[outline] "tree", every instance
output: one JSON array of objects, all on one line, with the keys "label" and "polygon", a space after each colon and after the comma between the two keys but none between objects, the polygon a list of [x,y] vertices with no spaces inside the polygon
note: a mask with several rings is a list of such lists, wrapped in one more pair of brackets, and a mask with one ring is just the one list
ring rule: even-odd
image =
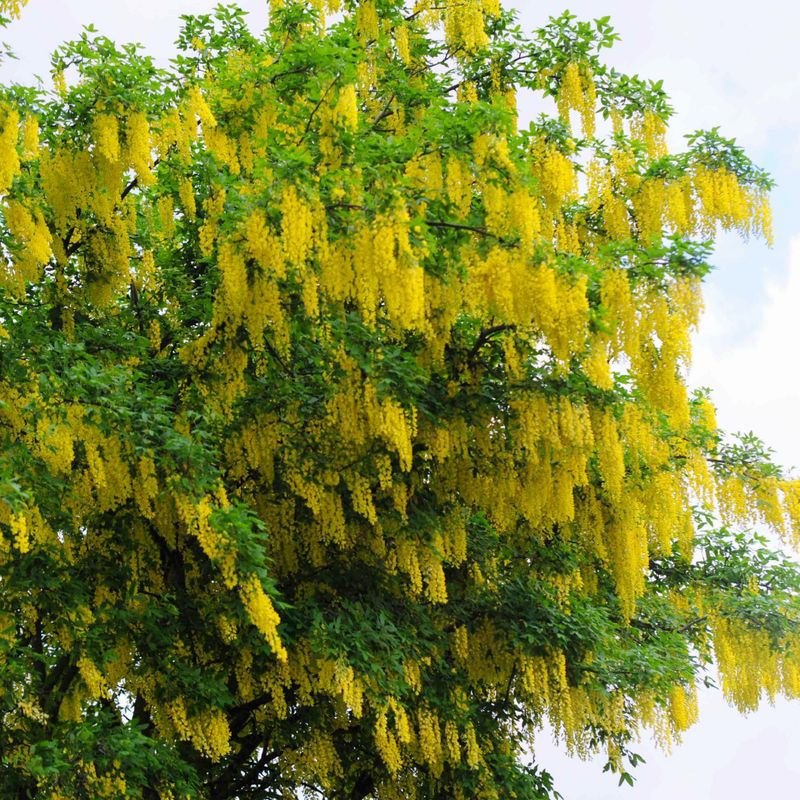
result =
[{"label": "tree", "polygon": [[[606,18],[585,24],[566,13],[527,37],[496,0],[273,2],[270,27],[256,37],[235,5],[183,19],[176,58],[165,71],[133,45],[120,48],[91,29],[53,55],[53,87],[3,86],[0,101],[0,617],[0,795],[9,798],[420,798],[548,798],[556,793],[531,740],[545,719],[579,755],[606,750],[609,766],[629,782],[630,740],[647,727],[666,744],[695,720],[695,689],[716,662],[727,698],[746,711],[766,696],[800,692],[799,569],[763,539],[738,531],[758,519],[797,544],[800,491],[753,436],[724,437],[707,394],[687,390],[684,367],[717,226],[769,238],[768,176],[716,130],[694,133],[684,154],[668,154],[663,137],[672,110],[661,84],[619,74],[599,58],[617,37]],[[514,104],[520,90],[553,99],[554,112],[519,130]]]}]

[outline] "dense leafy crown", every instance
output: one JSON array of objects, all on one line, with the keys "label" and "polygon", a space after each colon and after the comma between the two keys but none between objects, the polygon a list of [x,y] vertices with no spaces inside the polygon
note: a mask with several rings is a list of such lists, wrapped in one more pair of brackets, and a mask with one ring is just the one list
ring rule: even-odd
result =
[{"label": "dense leafy crown", "polygon": [[[5,86],[0,103],[0,795],[10,798],[343,798],[531,798],[551,795],[551,780],[536,762],[532,737],[546,719],[575,754],[607,750],[611,768],[623,771],[631,737],[647,727],[666,745],[695,719],[695,685],[715,659],[728,697],[745,711],[766,695],[800,692],[796,569],[762,542],[712,525],[711,509],[729,526],[761,520],[791,540],[800,516],[800,486],[785,479],[754,437],[722,438],[706,395],[687,393],[685,373],[710,241],[718,227],[769,236],[768,177],[716,131],[695,133],[684,154],[668,154],[664,135],[671,110],[661,85],[609,70],[597,55],[616,38],[606,19],[582,24],[566,13],[527,38],[496,0],[362,0],[273,3],[269,29],[256,38],[235,6],[185,18],[176,57],[166,72],[132,46],[120,49],[91,29],[53,56],[54,89]],[[553,110],[520,130],[515,103],[522,92],[551,102]]]}]

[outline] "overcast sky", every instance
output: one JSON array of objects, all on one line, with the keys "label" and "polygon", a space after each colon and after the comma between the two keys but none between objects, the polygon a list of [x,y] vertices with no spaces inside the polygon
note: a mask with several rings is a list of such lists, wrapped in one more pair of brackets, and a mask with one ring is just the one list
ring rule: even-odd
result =
[{"label": "overcast sky", "polygon": [[[663,81],[677,111],[670,140],[678,145],[684,132],[720,125],[723,136],[735,136],[757,163],[770,169],[779,184],[773,196],[776,240],[773,249],[728,235],[719,242],[714,260],[717,268],[707,283],[705,320],[696,341],[692,384],[713,388],[721,425],[730,430],[753,430],[775,448],[781,463],[800,466],[800,373],[796,351],[800,336],[800,221],[794,211],[800,207],[800,74],[795,65],[800,6],[777,0],[744,3],[740,0],[575,0],[568,4],[551,0],[517,1],[521,22],[529,31],[567,8],[585,20],[609,14],[622,40],[605,58],[620,70]],[[645,742],[638,749],[648,760],[638,768],[636,788],[617,788],[615,778],[602,774],[598,763],[587,764],[567,759],[543,735],[536,751],[543,767],[550,769],[567,800],[751,800],[755,796],[782,798],[795,795],[800,779],[800,702],[783,702],[742,719],[714,693],[702,697],[700,721],[668,759]],[[92,21],[102,33],[118,41],[138,41],[160,59],[168,59],[182,13],[208,12],[214,0],[31,0],[23,16],[2,37],[15,48],[21,60],[0,65],[0,81],[29,81],[33,73],[47,75],[49,53],[63,40],[78,36],[82,25]],[[242,0],[256,30],[266,22],[265,0]]]}]

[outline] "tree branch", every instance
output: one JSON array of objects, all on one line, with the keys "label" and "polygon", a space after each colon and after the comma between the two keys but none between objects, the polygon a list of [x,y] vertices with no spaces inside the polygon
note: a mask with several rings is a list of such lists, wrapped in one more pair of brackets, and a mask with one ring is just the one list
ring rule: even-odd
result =
[{"label": "tree branch", "polygon": [[708,618],[707,615],[703,615],[687,623],[681,627],[673,630],[673,632],[681,634],[689,631],[692,627],[706,622]]},{"label": "tree branch", "polygon": [[339,80],[341,76],[337,74],[334,79],[323,93],[318,101],[310,113],[306,124],[303,133],[297,143],[298,145],[303,142],[303,141],[308,134],[315,116],[321,107],[330,92]]},{"label": "tree branch", "polygon": [[373,128],[379,124],[383,119],[389,116],[393,113],[391,110],[391,106],[395,98],[395,94],[392,94],[388,101],[383,108],[375,118],[372,122],[371,127]]},{"label": "tree branch", "polygon": [[471,232],[487,237],[497,239],[503,241],[497,235],[490,232],[484,228],[457,223],[435,220],[426,220],[425,223],[430,227],[443,228]]},{"label": "tree branch", "polygon": [[481,331],[467,357],[467,362],[472,362],[481,348],[495,336],[503,332],[515,330],[516,326],[512,324],[500,324],[485,329]]}]

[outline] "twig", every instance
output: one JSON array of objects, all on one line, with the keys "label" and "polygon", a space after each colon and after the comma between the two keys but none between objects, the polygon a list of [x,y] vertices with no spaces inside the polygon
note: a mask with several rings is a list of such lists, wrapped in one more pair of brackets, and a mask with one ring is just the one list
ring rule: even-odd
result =
[{"label": "twig", "polygon": [[481,348],[496,335],[502,332],[516,329],[516,326],[512,324],[500,324],[488,328],[481,331],[473,347],[468,354],[467,361],[472,362]]},{"label": "twig", "polygon": [[376,116],[371,125],[373,128],[379,124],[383,119],[389,116],[393,113],[391,110],[391,106],[394,101],[396,95],[392,94],[388,101],[378,115]]},{"label": "twig", "polygon": [[431,227],[445,228],[471,232],[488,237],[497,239],[503,241],[496,235],[483,228],[463,224],[444,221],[432,220],[426,220],[425,224]]},{"label": "twig", "polygon": [[311,128],[311,125],[316,114],[319,110],[330,92],[339,80],[340,76],[337,74],[334,79],[323,93],[313,109],[309,115],[304,131],[297,144],[301,144],[308,134]]}]

